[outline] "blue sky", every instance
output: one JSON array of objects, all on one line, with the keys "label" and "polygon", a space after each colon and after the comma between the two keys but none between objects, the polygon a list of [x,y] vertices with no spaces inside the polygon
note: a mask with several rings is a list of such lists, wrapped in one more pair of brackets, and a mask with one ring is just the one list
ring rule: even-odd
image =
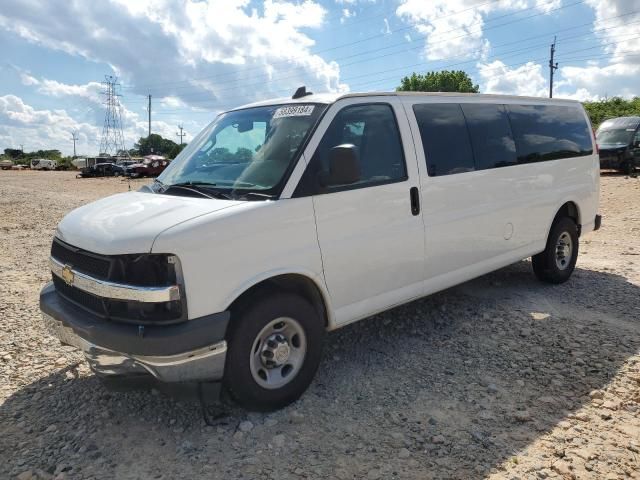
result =
[{"label": "blue sky", "polygon": [[116,0],[73,2],[58,0],[15,0],[0,10],[0,148],[58,148],[66,154],[72,153],[72,132],[79,134],[78,154],[97,154],[104,115],[100,84],[106,74],[120,77],[125,140],[128,148],[147,131],[146,94],[153,95],[152,131],[176,140],[177,125],[184,125],[188,141],[221,110],[267,98],[290,95],[300,84],[315,92],[393,90],[405,74],[449,68],[466,70],[485,93],[545,96],[548,91],[548,47],[556,34],[558,68],[554,96],[581,99],[640,95],[640,0],[271,0],[261,1],[239,0]]}]

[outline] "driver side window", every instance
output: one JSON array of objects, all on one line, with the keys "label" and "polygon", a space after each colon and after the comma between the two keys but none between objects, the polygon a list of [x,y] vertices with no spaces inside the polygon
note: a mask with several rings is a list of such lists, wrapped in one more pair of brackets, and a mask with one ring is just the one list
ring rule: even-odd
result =
[{"label": "driver side window", "polygon": [[[320,194],[403,181],[407,179],[405,160],[401,139],[394,112],[390,104],[361,104],[348,106],[339,111],[326,131],[311,160],[294,194],[295,197]],[[355,145],[360,167],[360,180],[354,184],[324,187],[319,180],[320,176],[329,170],[329,152],[333,147],[346,144]]]}]

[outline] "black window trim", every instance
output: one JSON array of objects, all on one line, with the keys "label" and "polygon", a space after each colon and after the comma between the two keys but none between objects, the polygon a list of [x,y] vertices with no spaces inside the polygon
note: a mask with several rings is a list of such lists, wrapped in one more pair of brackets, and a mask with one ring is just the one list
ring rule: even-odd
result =
[{"label": "black window trim", "polygon": [[[407,182],[409,179],[404,142],[398,121],[397,114],[392,103],[381,101],[370,102],[354,103],[342,107],[335,113],[323,135],[312,154],[310,156],[309,161],[299,180],[290,198],[298,198],[336,193],[352,190],[375,187],[397,183]],[[332,187],[328,187],[325,191],[321,191],[317,192],[309,191],[307,187],[302,185],[307,169],[311,164],[312,160],[321,144],[324,136],[331,126],[336,117],[344,110],[352,107],[371,106],[374,105],[382,105],[390,107],[398,135],[401,148],[402,160],[405,168],[405,172],[404,176],[394,179],[377,181]],[[329,109],[328,107],[323,114],[323,117]],[[316,126],[320,126],[318,121]]]},{"label": "black window trim", "polygon": [[[482,171],[516,167],[538,163],[560,161],[570,158],[580,158],[592,156],[594,153],[592,142],[592,151],[583,155],[572,155],[549,159],[544,159],[531,162],[519,162],[520,156],[518,146],[515,135],[509,107],[510,105],[521,106],[561,106],[572,107],[572,105],[568,105],[553,103],[534,103],[512,102],[508,103],[496,102],[468,102],[459,101],[455,102],[417,102],[411,103],[411,109],[418,128],[418,133],[422,149],[427,176],[430,178],[445,177],[453,175],[462,175]],[[474,170],[469,171],[436,175],[431,175],[423,139],[420,130],[420,124],[414,109],[415,105],[437,105],[439,104],[457,104],[460,108],[463,117],[465,122],[465,128],[470,144],[474,167]],[[502,106],[507,117],[510,131],[516,150],[516,156],[517,162],[513,164],[481,169],[478,166],[476,155],[470,135],[468,122],[462,106],[468,104],[495,105]],[[591,127],[589,123],[585,122],[590,133]],[[637,132],[640,132],[640,126]]]}]

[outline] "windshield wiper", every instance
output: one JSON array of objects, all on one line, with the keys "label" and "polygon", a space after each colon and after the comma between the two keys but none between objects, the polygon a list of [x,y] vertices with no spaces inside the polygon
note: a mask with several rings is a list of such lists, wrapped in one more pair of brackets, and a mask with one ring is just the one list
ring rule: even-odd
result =
[{"label": "windshield wiper", "polygon": [[240,198],[244,198],[251,197],[263,199],[272,200],[277,198],[277,196],[276,195],[250,191],[251,192],[247,192],[239,193],[241,192],[236,192]]},{"label": "windshield wiper", "polygon": [[198,194],[204,197],[211,199],[215,198],[215,197],[206,193],[200,189],[196,187],[192,187],[184,185],[176,184],[172,184],[174,185],[169,185],[160,193],[165,193],[169,190],[174,188],[177,189],[181,189],[193,192]]},{"label": "windshield wiper", "polygon": [[166,187],[163,191],[163,193],[172,188],[177,188],[195,192],[207,198],[215,198],[233,200],[232,196],[217,189],[211,188],[216,186],[216,183],[197,181],[198,182],[188,181],[186,182],[182,182],[166,185]]}]

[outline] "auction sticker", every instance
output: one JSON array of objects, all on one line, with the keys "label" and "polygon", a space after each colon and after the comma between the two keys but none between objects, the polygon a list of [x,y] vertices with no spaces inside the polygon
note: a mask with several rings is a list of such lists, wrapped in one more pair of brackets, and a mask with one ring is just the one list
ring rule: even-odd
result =
[{"label": "auction sticker", "polygon": [[307,116],[311,115],[314,109],[314,105],[292,105],[278,108],[275,112],[272,118],[275,119],[287,117]]}]

